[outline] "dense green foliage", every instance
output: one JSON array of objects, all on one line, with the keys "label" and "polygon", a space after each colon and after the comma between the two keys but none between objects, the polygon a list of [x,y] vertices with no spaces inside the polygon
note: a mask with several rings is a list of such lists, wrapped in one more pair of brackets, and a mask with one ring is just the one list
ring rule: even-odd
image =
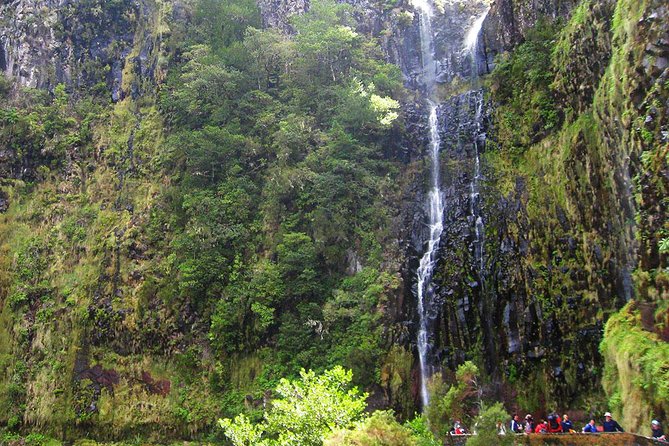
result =
[{"label": "dense green foliage", "polygon": [[323,444],[326,446],[334,446],[338,445],[345,446],[414,446],[418,445],[417,439],[413,437],[411,431],[397,422],[393,413],[384,411],[376,411],[357,425],[354,430],[342,431],[338,431],[332,434],[330,438],[326,439]]},{"label": "dense green foliage", "polygon": [[320,376],[311,371],[302,371],[300,381],[282,379],[276,389],[276,396],[264,412],[262,422],[254,423],[243,413],[232,419],[224,419],[219,422],[225,433],[235,446],[267,445],[284,446],[320,445],[377,446],[435,446],[439,444],[429,431],[423,418],[416,418],[404,426],[398,423],[392,411],[376,411],[370,415],[364,413],[367,394],[362,394],[355,388],[350,388],[352,373],[336,366],[333,370],[327,370]]},{"label": "dense green foliage", "polygon": [[493,445],[505,446],[514,444],[514,435],[508,434],[500,435],[500,426],[504,426],[509,418],[509,415],[501,403],[497,402],[487,407],[483,408],[476,420],[475,429],[477,435],[470,437],[467,441],[467,446],[482,446]]},{"label": "dense green foliage", "polygon": [[[0,204],[11,203],[0,215],[0,424],[9,431],[3,441],[51,444],[46,434],[68,441],[83,437],[156,441],[181,438],[225,441],[214,420],[241,414],[225,428],[242,443],[318,443],[335,428],[329,443],[436,445],[458,418],[471,428],[476,422],[484,383],[472,361],[434,378],[428,416],[401,425],[386,411],[363,417],[361,397],[328,392],[331,383],[311,371],[296,381],[302,368],[319,371],[341,365],[353,371],[354,384],[370,390],[405,419],[413,417],[415,366],[409,326],[398,324],[410,296],[398,272],[404,259],[401,214],[420,166],[398,161],[407,131],[399,103],[412,100],[403,89],[399,68],[386,62],[390,35],[411,24],[412,16],[399,2],[380,2],[379,22],[372,27],[359,26],[367,11],[330,0],[312,1],[308,12],[291,20],[292,35],[263,27],[254,0],[197,0],[177,3],[88,0],[64,4],[54,34],[73,48],[72,84],[22,90],[0,75]],[[583,1],[565,25],[541,19],[515,50],[501,57],[487,82],[494,108],[482,180],[486,251],[495,254],[493,305],[512,295],[510,305],[489,312],[501,339],[511,339],[504,317],[528,328],[519,351],[507,355],[501,346],[498,379],[523,409],[534,411],[569,400],[575,409],[602,411],[606,402],[582,389],[596,389],[603,374],[611,408],[637,425],[665,408],[666,343],[669,241],[666,124],[667,81],[655,82],[652,73],[657,59],[642,42],[658,42],[658,19],[644,19],[657,5],[650,0]],[[642,331],[636,312],[628,308],[611,319],[598,355],[601,326],[626,298],[619,272],[631,265],[626,257],[639,242],[639,260],[634,277],[638,299],[653,306]],[[456,352],[481,365],[479,321],[468,320]],[[295,393],[307,395],[311,413],[350,408],[335,424],[296,416]],[[504,415],[496,405],[478,421],[483,430]],[[348,383],[352,376],[336,368],[325,375]],[[271,389],[277,389],[279,399],[264,413]],[[638,207],[636,217],[625,210],[628,199]],[[460,78],[444,92],[462,91]],[[456,261],[445,268],[465,271]]]},{"label": "dense green foliage", "polygon": [[503,142],[503,148],[512,156],[523,152],[531,145],[539,141],[555,130],[560,124],[560,115],[551,85],[553,78],[551,62],[551,54],[553,50],[553,40],[560,25],[545,20],[539,23],[529,31],[524,42],[498,61],[493,72],[487,81],[496,105],[494,109],[494,120],[498,140]]},{"label": "dense green foliage", "polygon": [[366,404],[366,394],[362,394],[355,388],[348,388],[352,379],[352,373],[340,367],[336,367],[317,376],[313,371],[301,371],[301,381],[291,381],[283,378],[275,390],[277,394],[265,412],[262,423],[254,425],[242,414],[233,419],[223,419],[218,422],[235,446],[267,445],[286,446],[298,445],[313,446],[323,445],[323,438],[334,430],[347,428],[362,417]]},{"label": "dense green foliage", "polygon": [[[295,19],[296,36],[248,27],[226,37],[205,33],[199,42],[187,48],[183,55],[185,63],[170,75],[159,102],[171,128],[163,166],[174,175],[175,185],[165,196],[166,206],[153,214],[151,227],[159,228],[169,224],[172,230],[164,266],[175,274],[165,285],[175,290],[168,292],[202,309],[213,308],[209,337],[217,355],[225,364],[232,356],[270,346],[278,349],[263,370],[269,382],[304,367],[321,367],[340,363],[355,369],[365,385],[375,381],[381,351],[377,334],[380,324],[374,310],[397,285],[391,275],[379,271],[381,242],[385,234],[378,230],[388,226],[388,208],[377,200],[396,170],[386,156],[398,105],[386,96],[401,93],[399,70],[384,63],[372,42],[357,35],[350,6],[318,1],[307,14]],[[354,246],[367,267],[353,277],[342,278],[350,246]],[[206,2],[202,20],[232,20],[224,8]]]},{"label": "dense green foliage", "polygon": [[[628,426],[640,418],[646,420],[656,419],[658,413],[669,413],[669,343],[665,342],[656,334],[644,330],[641,325],[641,318],[635,303],[633,301],[607,321],[604,339],[600,346],[601,353],[607,360],[603,378],[604,387],[610,397],[609,403],[611,408],[622,416],[621,422]],[[640,427],[649,435],[648,426]]]},{"label": "dense green foliage", "polygon": [[440,438],[445,438],[452,427],[454,422],[458,421],[467,427],[472,426],[482,404],[481,397],[482,390],[478,382],[479,378],[479,371],[477,366],[469,360],[459,366],[455,374],[455,382],[450,386],[442,380],[441,374],[436,374],[431,383],[431,401],[425,413],[430,426],[435,435]]},{"label": "dense green foliage", "polygon": [[[173,5],[162,2],[149,5],[138,20],[129,2],[95,2],[95,18],[72,10],[68,20],[85,30],[74,43],[84,49],[94,37],[86,26],[101,20],[126,28],[128,20],[137,20],[135,46],[119,41],[117,49],[127,55],[119,101],[112,104],[104,94],[109,59],[85,60],[90,89],[25,90],[13,95],[10,81],[0,84],[0,144],[11,151],[10,164],[3,164],[1,198],[8,197],[12,206],[1,218],[0,292],[5,303],[0,319],[0,369],[6,378],[0,386],[0,419],[12,429],[38,424],[54,435],[77,438],[83,430],[98,438],[126,438],[133,435],[189,437],[209,431],[217,417],[235,414],[244,408],[255,418],[259,399],[284,376],[295,377],[301,368],[323,369],[341,364],[354,370],[358,385],[378,384],[385,359],[382,310],[401,285],[387,260],[397,255],[382,248],[393,235],[399,163],[395,158],[402,124],[398,101],[404,94],[399,68],[385,62],[376,37],[360,35],[354,7],[329,1],[314,2],[308,13],[294,19],[295,35],[260,29],[260,16],[254,1],[225,2],[200,0],[186,8],[187,21],[172,21]],[[145,73],[155,60],[153,82]],[[98,365],[103,375],[88,373]]]}]

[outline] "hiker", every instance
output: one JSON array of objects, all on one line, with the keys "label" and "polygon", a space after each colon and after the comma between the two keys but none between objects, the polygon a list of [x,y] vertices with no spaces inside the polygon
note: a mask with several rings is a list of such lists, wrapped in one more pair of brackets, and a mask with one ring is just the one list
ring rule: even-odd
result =
[{"label": "hiker", "polygon": [[667,441],[667,439],[660,425],[659,421],[655,420],[652,420],[651,427],[652,435],[651,433],[652,438],[658,440],[663,441]]},{"label": "hiker", "polygon": [[606,432],[624,432],[624,430],[616,421],[612,419],[612,416],[610,412],[606,412],[604,416],[605,416],[605,420],[603,423],[603,431]]},{"label": "hiker", "polygon": [[537,433],[547,433],[548,431],[548,426],[546,421],[542,419],[540,422],[535,428],[534,432]]},{"label": "hiker", "polygon": [[513,433],[523,433],[524,430],[518,414],[514,414],[510,426],[510,431]]},{"label": "hiker", "polygon": [[591,419],[590,421],[582,430],[583,433],[598,433],[598,430],[594,419]]},{"label": "hiker", "polygon": [[561,420],[557,413],[553,412],[548,416],[547,429],[548,433],[561,433],[562,431]]},{"label": "hiker", "polygon": [[506,429],[502,421],[498,421],[496,424],[496,428],[498,436],[499,435],[506,435]]},{"label": "hiker", "polygon": [[464,428],[461,424],[459,420],[457,420],[454,424],[453,430],[451,432],[452,434],[457,435],[462,435],[466,434],[466,430]]},{"label": "hiker", "polygon": [[534,432],[535,425],[532,417],[530,413],[525,416],[525,433],[529,434]]},{"label": "hiker", "polygon": [[565,433],[575,433],[573,425],[567,414],[564,414],[562,418],[562,424],[561,422],[562,427],[562,431]]}]

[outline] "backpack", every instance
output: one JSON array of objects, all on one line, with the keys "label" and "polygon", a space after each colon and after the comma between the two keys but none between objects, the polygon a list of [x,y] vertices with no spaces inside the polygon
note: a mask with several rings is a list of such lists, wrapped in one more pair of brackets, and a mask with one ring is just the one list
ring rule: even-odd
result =
[{"label": "backpack", "polygon": [[552,431],[558,430],[560,426],[556,418],[552,417],[549,417],[549,429]]}]

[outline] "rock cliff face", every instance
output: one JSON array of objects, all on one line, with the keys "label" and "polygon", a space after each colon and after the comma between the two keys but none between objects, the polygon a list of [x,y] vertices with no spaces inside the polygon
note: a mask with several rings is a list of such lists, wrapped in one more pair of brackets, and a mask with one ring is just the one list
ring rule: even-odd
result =
[{"label": "rock cliff face", "polygon": [[510,50],[524,39],[526,33],[540,21],[567,20],[572,9],[581,3],[577,0],[540,0],[536,1],[518,0],[493,0],[490,13],[484,25],[485,44],[489,51],[495,54]]},{"label": "rock cliff face", "polygon": [[[439,305],[433,323],[436,364],[451,370],[467,358],[477,358],[485,364],[494,384],[488,391],[527,411],[560,405],[590,410],[607,402],[584,401],[583,388],[599,388],[604,365],[615,369],[609,347],[606,359],[599,351],[605,321],[632,298],[655,301],[666,299],[665,255],[658,250],[667,226],[667,210],[658,190],[666,190],[666,161],[656,157],[666,149],[667,22],[663,4],[647,2],[628,20],[618,19],[631,7],[625,2],[554,2],[494,1],[484,25],[483,45],[490,70],[496,55],[513,51],[529,37],[529,48],[534,48],[537,29],[554,27],[553,35],[541,38],[548,42],[546,71],[548,94],[559,110],[558,127],[534,138],[523,154],[507,152],[513,144],[500,135],[492,103],[488,150],[483,167],[485,181],[481,193],[486,233],[482,268],[477,265],[474,231],[468,213],[472,199],[468,191],[473,170],[471,125],[474,121],[472,97],[460,94],[467,71],[452,35],[457,35],[475,10],[447,11],[432,24],[438,31],[440,92],[447,98],[441,113],[445,216],[435,291]],[[426,233],[420,204],[425,200],[419,192],[406,226],[413,228],[404,282],[411,285]],[[637,406],[624,408],[617,396],[616,378],[608,384],[611,407],[626,414],[628,425],[636,428],[647,425],[651,396],[628,398],[645,400],[641,417]],[[417,37],[410,32],[399,36],[399,61],[411,86],[419,62],[409,48],[417,48]],[[649,324],[662,327],[667,317],[665,306],[653,304]],[[661,336],[660,328],[650,328],[650,336]],[[407,314],[412,314],[411,301],[405,301]],[[626,368],[614,376],[630,375]]]},{"label": "rock cliff face", "polygon": [[291,17],[297,14],[301,14],[309,8],[309,0],[289,0],[285,1],[267,0],[259,0],[258,5],[261,11],[263,26],[282,29],[290,32],[291,28],[289,22]]},{"label": "rock cliff face", "polygon": [[[562,113],[560,129],[534,139],[521,155],[507,153],[514,161],[500,159],[495,152],[488,155],[488,228],[488,252],[497,253],[489,260],[495,273],[495,298],[487,314],[495,320],[499,366],[508,381],[545,382],[559,400],[543,395],[547,402],[576,401],[584,386],[597,386],[603,361],[598,351],[602,327],[608,316],[630,299],[661,301],[667,296],[663,269],[667,262],[659,247],[667,224],[667,212],[657,191],[666,189],[666,178],[660,173],[667,165],[656,156],[666,150],[667,70],[667,35],[666,6],[657,1],[634,5],[624,1],[584,2],[538,2],[511,1],[494,3],[484,27],[485,50],[494,53],[510,49],[529,38],[531,42],[520,49],[523,58],[538,50],[532,27],[539,19],[560,24],[553,46],[548,74],[549,93]],[[663,324],[667,310],[652,304],[650,324]],[[496,151],[516,144],[495,129]],[[639,408],[627,410],[629,427],[637,428],[648,423],[631,415]],[[612,403],[623,414],[626,397],[621,403],[611,390]],[[527,387],[518,394],[518,401],[526,401]],[[493,121],[492,127],[504,128],[503,123]],[[482,319],[472,326],[485,326]]]},{"label": "rock cliff face", "polygon": [[[442,176],[446,208],[435,281],[438,307],[432,321],[436,367],[448,372],[468,358],[481,363],[490,378],[487,393],[531,412],[560,404],[588,411],[607,404],[587,389],[598,389],[605,365],[607,392],[630,428],[646,424],[652,409],[669,411],[664,402],[648,397],[648,389],[628,389],[629,377],[652,377],[628,365],[611,341],[598,353],[605,320],[633,297],[646,302],[633,316],[644,321],[643,334],[666,342],[669,298],[667,202],[667,149],[669,142],[669,7],[662,0],[536,0],[495,0],[483,25],[482,44],[486,57],[478,66],[480,74],[491,72],[494,59],[532,39],[538,23],[555,24],[555,32],[541,41],[550,47],[546,87],[558,110],[548,130],[531,121],[532,138],[519,145],[503,134],[494,84],[489,99],[473,86],[471,56],[463,48],[462,37],[487,6],[482,2],[442,1],[435,17],[437,74],[442,151]],[[0,175],[3,180],[53,181],[53,190],[77,196],[94,189],[92,203],[68,202],[41,191],[30,208],[13,211],[23,233],[43,217],[47,225],[66,220],[66,237],[53,246],[25,243],[25,249],[0,266],[16,265],[43,252],[64,251],[62,270],[75,270],[87,281],[80,296],[68,274],[57,279],[66,310],[52,314],[47,297],[55,291],[38,280],[26,311],[17,317],[7,299],[8,280],[0,270],[0,295],[5,303],[0,318],[0,365],[7,382],[0,395],[7,412],[6,422],[51,427],[70,439],[90,432],[116,439],[149,429],[158,437],[187,437],[206,429],[220,409],[208,398],[210,389],[226,393],[229,382],[240,386],[228,394],[252,407],[261,403],[244,394],[243,383],[255,378],[262,368],[258,356],[234,358],[234,370],[216,364],[208,378],[175,385],[169,371],[201,367],[212,355],[203,324],[211,311],[180,300],[164,303],[150,275],[169,275],[170,271],[149,267],[159,254],[147,234],[152,215],[168,205],[156,202],[158,191],[173,180],[158,176],[151,164],[164,142],[164,124],[154,104],[139,107],[145,96],[155,96],[168,71],[168,37],[191,18],[190,2],[137,0],[16,0],[0,2],[0,70],[22,86],[42,88],[53,95],[61,82],[72,95],[110,98],[117,106],[108,114],[109,127],[89,143],[95,150],[86,160],[76,143],[59,166],[65,177],[81,172],[81,182],[59,181],[31,157],[50,160],[50,148],[0,147]],[[426,239],[422,162],[428,132],[423,104],[407,100],[403,107],[404,127],[400,130],[403,189],[395,221],[396,245],[385,249],[384,263],[404,280],[385,307],[387,351],[372,402],[410,416],[416,404],[415,305],[412,289],[418,259]],[[406,86],[419,98],[420,45],[415,10],[406,2],[353,1],[362,35],[380,35],[384,54],[401,68]],[[292,32],[289,17],[309,9],[308,0],[259,0],[263,24]],[[68,252],[81,227],[97,224],[103,236],[87,251]],[[479,193],[472,193],[477,153],[487,135]],[[475,206],[485,225],[484,246],[477,246]],[[0,188],[0,214],[9,211],[13,192]],[[350,275],[362,268],[354,248],[347,253]],[[530,88],[529,109],[548,99]],[[643,407],[624,407],[628,395]],[[7,405],[14,397],[23,398],[25,406]],[[40,208],[54,205],[53,213],[42,216]],[[0,246],[0,254],[15,252]],[[154,231],[169,231],[169,224]]]},{"label": "rock cliff face", "polygon": [[[136,74],[150,81],[155,75],[155,61],[152,56],[156,43],[155,36],[150,36],[157,12],[156,5],[151,2],[126,0],[116,1],[111,5],[95,0],[78,1],[56,0],[16,0],[0,4],[0,70],[17,80],[17,85],[38,88],[52,89],[57,83],[63,83],[73,90],[82,92],[93,87],[104,85],[116,102],[132,92],[138,95],[138,81],[133,87],[127,78],[124,85],[124,75],[128,78]],[[175,11],[181,6],[176,2]]]}]

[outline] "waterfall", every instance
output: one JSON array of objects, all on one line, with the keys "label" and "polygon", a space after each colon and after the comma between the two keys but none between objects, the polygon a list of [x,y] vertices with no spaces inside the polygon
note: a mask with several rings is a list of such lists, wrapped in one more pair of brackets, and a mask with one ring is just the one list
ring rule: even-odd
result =
[{"label": "waterfall", "polygon": [[[417,338],[421,377],[420,388],[422,406],[426,408],[429,403],[429,393],[427,387],[427,381],[431,373],[428,361],[431,347],[428,328],[431,298],[433,294],[432,278],[435,265],[440,238],[443,231],[443,199],[440,188],[440,171],[439,153],[441,142],[439,134],[438,113],[438,104],[427,98],[429,109],[429,151],[431,167],[430,175],[431,179],[427,203],[427,217],[429,229],[429,239],[427,247],[420,260],[416,275],[417,283],[416,288],[417,306],[419,318],[419,328]],[[419,18],[421,49],[422,79],[427,97],[433,96],[437,67],[434,52],[434,44],[432,28],[432,6],[425,0],[414,0],[414,5],[419,13]]]},{"label": "waterfall", "polygon": [[[430,175],[429,190],[425,204],[426,216],[426,224],[429,236],[417,268],[415,292],[419,322],[416,339],[420,369],[420,395],[423,408],[429,406],[430,398],[427,383],[434,370],[435,345],[434,334],[431,329],[441,310],[433,281],[433,277],[438,258],[439,247],[444,227],[445,198],[441,190],[440,168],[440,150],[442,145],[439,118],[442,105],[437,98],[436,88],[437,78],[442,79],[442,75],[451,76],[456,72],[446,70],[450,62],[446,59],[441,66],[435,55],[435,33],[433,29],[434,12],[429,0],[413,0],[413,5],[418,13],[420,42],[421,84],[428,108]],[[476,125],[468,130],[475,140],[475,172],[470,187],[470,214],[473,219],[476,238],[474,242],[475,251],[474,256],[478,265],[479,275],[483,277],[484,261],[484,225],[478,201],[480,173],[479,144],[485,141],[483,130],[484,103],[482,91],[470,91],[463,97],[476,99],[475,122],[468,121]],[[488,9],[478,18],[464,39],[466,52],[464,60],[472,60],[472,81],[476,82],[478,74],[477,54],[479,34]],[[449,50],[455,55],[461,46],[457,45]],[[465,36],[464,30],[461,36]]]},{"label": "waterfall", "polygon": [[465,36],[464,43],[464,49],[468,56],[470,57],[472,69],[472,78],[476,80],[478,78],[479,66],[478,61],[479,39],[483,24],[489,12],[490,7],[487,7],[483,13],[476,20]]},{"label": "waterfall", "polygon": [[[480,181],[481,177],[480,162],[481,147],[485,144],[485,135],[482,122],[484,101],[482,89],[473,90],[476,109],[474,119],[474,139],[475,161],[474,174],[470,186],[470,217],[474,227],[474,257],[478,267],[479,279],[483,288],[485,276],[484,241],[485,228],[480,209]],[[472,71],[471,78],[474,88],[478,88],[479,59],[478,55],[479,45],[479,35],[490,8],[488,7],[477,19],[467,33],[464,42],[464,50],[469,55]]]},{"label": "waterfall", "polygon": [[481,147],[485,142],[486,135],[483,131],[482,119],[483,103],[483,93],[481,90],[472,92],[476,104],[474,138],[475,160],[474,174],[470,183],[470,218],[473,223],[475,236],[474,243],[474,257],[477,264],[480,282],[483,284],[485,275],[484,242],[485,229],[483,220],[480,209],[480,188],[479,186],[481,177],[480,160]]},{"label": "waterfall", "polygon": [[427,380],[431,373],[430,367],[427,361],[431,345],[428,334],[429,306],[433,292],[432,279],[440,237],[443,231],[443,198],[440,190],[439,171],[439,151],[441,143],[439,133],[437,114],[438,105],[428,99],[430,110],[429,114],[431,171],[431,188],[428,195],[428,209],[429,239],[427,248],[421,258],[417,272],[417,286],[416,290],[419,316],[419,327],[417,343],[419,355],[421,378],[421,396],[423,407],[429,405],[429,393],[427,387]]}]

